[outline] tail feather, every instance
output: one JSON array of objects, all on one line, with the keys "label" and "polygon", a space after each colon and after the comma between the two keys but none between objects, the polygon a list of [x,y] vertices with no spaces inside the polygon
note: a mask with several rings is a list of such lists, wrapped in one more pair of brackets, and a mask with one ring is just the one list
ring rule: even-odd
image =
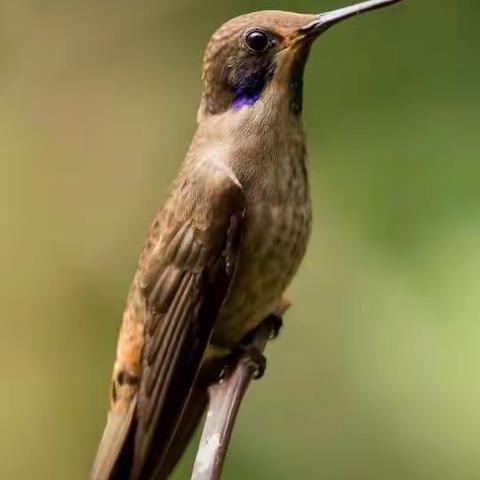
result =
[{"label": "tail feather", "polygon": [[203,416],[208,404],[208,395],[206,389],[198,388],[194,388],[191,394],[188,402],[183,412],[177,428],[164,457],[157,467],[151,480],[163,480],[168,478],[183,455],[193,435]]},{"label": "tail feather", "polygon": [[216,356],[208,358],[208,354],[204,359],[194,386],[190,392],[188,400],[163,457],[157,464],[153,476],[147,478],[144,480],[164,480],[168,478],[183,455],[196,429],[200,423],[208,405],[208,386],[217,381],[222,370],[225,362],[224,358]]},{"label": "tail feather", "polygon": [[110,412],[108,415],[107,423],[98,449],[91,475],[91,480],[112,480],[117,478],[118,466],[117,464],[125,448],[125,443],[131,429],[134,410],[136,402],[132,400],[129,410],[124,414],[117,414]]}]

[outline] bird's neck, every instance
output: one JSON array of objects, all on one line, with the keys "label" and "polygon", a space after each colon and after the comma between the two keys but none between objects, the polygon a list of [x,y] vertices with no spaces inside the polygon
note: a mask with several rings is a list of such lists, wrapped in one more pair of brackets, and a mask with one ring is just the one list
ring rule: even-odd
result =
[{"label": "bird's neck", "polygon": [[305,173],[305,142],[301,116],[291,111],[288,101],[280,95],[267,95],[251,106],[246,106],[237,110],[230,110],[221,114],[202,117],[194,140],[196,161],[215,162],[232,173],[240,182],[244,188],[279,198],[286,194],[286,185],[292,172],[299,170]]}]

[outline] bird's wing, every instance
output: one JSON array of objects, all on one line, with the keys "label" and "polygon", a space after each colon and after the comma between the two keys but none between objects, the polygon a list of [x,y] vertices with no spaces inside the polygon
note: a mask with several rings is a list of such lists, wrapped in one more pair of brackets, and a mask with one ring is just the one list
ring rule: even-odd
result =
[{"label": "bird's wing", "polygon": [[[223,173],[215,171],[203,184],[202,190],[196,189],[194,200],[174,198],[171,203],[173,208],[167,208],[161,224],[162,233],[158,242],[153,248],[142,270],[141,283],[146,302],[145,340],[142,361],[142,373],[137,400],[133,462],[131,479],[135,479],[157,469],[167,448],[188,397],[196,376],[216,318],[227,293],[234,274],[239,247],[241,227],[245,207],[243,193],[239,185]],[[181,207],[182,203],[190,206]]]},{"label": "bird's wing", "polygon": [[141,356],[140,377],[129,383],[129,396],[122,414],[117,416],[111,412],[95,463],[93,480],[103,480],[148,478],[162,469],[162,460],[174,434],[177,423],[186,404],[217,316],[229,289],[236,267],[245,208],[243,192],[239,183],[225,173],[213,170],[206,179],[193,178],[197,188],[191,190],[192,185],[179,186],[163,210],[153,231],[158,230],[158,235],[147,244],[129,303],[144,304],[143,352]]}]

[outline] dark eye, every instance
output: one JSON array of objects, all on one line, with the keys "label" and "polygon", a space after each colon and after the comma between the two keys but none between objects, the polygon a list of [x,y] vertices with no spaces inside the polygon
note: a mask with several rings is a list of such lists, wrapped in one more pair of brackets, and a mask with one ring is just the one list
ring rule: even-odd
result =
[{"label": "dark eye", "polygon": [[267,34],[261,31],[253,31],[247,34],[245,41],[248,47],[252,50],[256,52],[262,52],[267,48],[269,44],[269,40]]}]

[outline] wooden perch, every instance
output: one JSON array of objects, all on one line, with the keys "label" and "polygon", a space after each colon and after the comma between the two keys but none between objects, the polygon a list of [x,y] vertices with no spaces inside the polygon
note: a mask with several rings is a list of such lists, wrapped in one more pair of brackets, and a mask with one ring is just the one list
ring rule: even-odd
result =
[{"label": "wooden perch", "polygon": [[[256,371],[256,367],[247,353],[242,355],[230,375],[219,382],[212,385],[209,389],[209,406],[203,430],[192,473],[191,480],[219,480],[236,419],[243,397]],[[252,344],[261,355],[268,342],[275,333],[275,323],[267,318],[256,330]],[[291,304],[287,300],[277,310],[276,315],[282,316]]]}]

